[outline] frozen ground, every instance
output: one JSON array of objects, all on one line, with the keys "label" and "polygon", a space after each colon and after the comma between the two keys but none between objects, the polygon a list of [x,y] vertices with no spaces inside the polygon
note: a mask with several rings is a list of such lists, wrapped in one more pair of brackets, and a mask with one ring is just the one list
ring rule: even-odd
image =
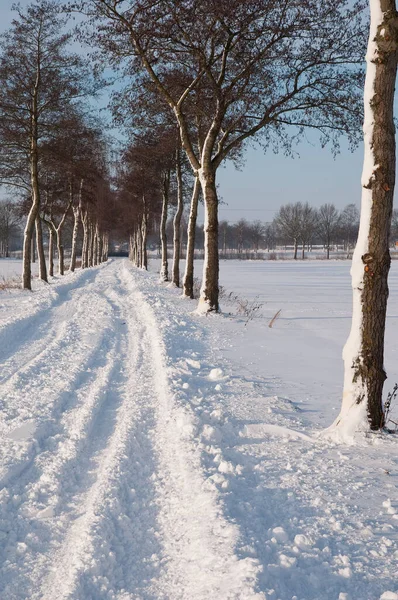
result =
[{"label": "frozen ground", "polygon": [[[350,296],[348,263],[222,263],[221,278],[225,288],[250,299],[260,294],[262,317],[247,322],[236,314],[236,305],[224,302],[224,316],[199,317],[192,313],[196,303],[180,299],[178,290],[159,286],[156,275],[137,271],[123,259],[104,266],[73,274],[28,293],[20,291],[0,292],[0,419],[1,453],[0,532],[0,600],[44,599],[93,600],[261,600],[398,600],[398,454],[396,437],[375,434],[339,446],[317,435],[335,417],[342,383],[341,347],[349,328]],[[393,264],[387,346],[388,389],[396,378],[397,270]],[[267,321],[281,308],[281,314],[271,330]]]}]

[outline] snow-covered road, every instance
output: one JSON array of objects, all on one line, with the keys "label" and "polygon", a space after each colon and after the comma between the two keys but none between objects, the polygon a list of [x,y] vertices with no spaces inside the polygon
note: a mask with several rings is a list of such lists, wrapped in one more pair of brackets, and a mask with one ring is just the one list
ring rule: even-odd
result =
[{"label": "snow-covered road", "polygon": [[105,268],[88,271],[58,286],[56,296],[35,307],[27,317],[11,321],[1,329],[1,406],[3,413],[1,455],[1,562],[0,595],[1,600],[21,598],[65,599],[134,598],[157,599],[254,598],[255,565],[248,559],[239,560],[234,551],[237,529],[222,516],[215,489],[206,485],[199,454],[180,422],[184,415],[175,403],[169,387],[164,343],[153,311],[137,287],[130,269],[115,261]]},{"label": "snow-covered road", "polygon": [[181,299],[177,290],[158,285],[156,275],[135,270],[126,260],[112,260],[108,264],[54,280],[49,287],[36,282],[34,294],[16,290],[0,294],[0,600],[380,600],[398,600],[398,453],[395,438],[376,434],[345,447],[319,437],[319,419],[301,409],[302,397],[310,394],[306,381],[289,381],[287,385],[263,363],[260,371],[243,348],[261,336],[270,353],[275,343],[283,353],[280,330],[253,323],[251,328],[229,317],[192,315],[195,304]]}]

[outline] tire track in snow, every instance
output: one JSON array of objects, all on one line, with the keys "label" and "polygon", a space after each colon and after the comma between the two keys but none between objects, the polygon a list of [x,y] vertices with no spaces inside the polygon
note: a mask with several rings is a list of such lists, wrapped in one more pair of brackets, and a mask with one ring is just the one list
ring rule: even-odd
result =
[{"label": "tire track in snow", "polygon": [[[0,378],[0,383],[4,383],[23,364],[34,359],[37,354],[46,347],[49,312],[59,307],[68,300],[68,295],[79,285],[92,283],[98,275],[98,269],[90,269],[77,272],[65,283],[59,283],[46,289],[51,296],[32,310],[31,314],[14,319],[11,319],[0,327],[0,362],[4,378]],[[33,302],[39,292],[27,292]],[[17,360],[20,354],[23,358],[22,362]]]},{"label": "tire track in snow", "polygon": [[[37,379],[33,387],[29,385],[29,378],[25,378],[25,385],[21,385],[21,377],[3,387],[2,393],[8,398],[11,394],[24,405],[24,400],[30,392],[32,416],[42,417],[38,424],[34,440],[21,441],[8,439],[7,447],[11,446],[12,456],[3,480],[4,487],[0,493],[0,537],[2,541],[2,562],[6,567],[0,580],[0,598],[28,598],[28,595],[15,596],[19,583],[28,590],[22,573],[21,579],[10,577],[10,573],[16,572],[22,556],[27,552],[25,562],[28,567],[29,548],[41,547],[38,537],[44,541],[50,539],[44,510],[42,521],[31,520],[37,509],[48,509],[46,502],[57,494],[54,484],[58,469],[73,456],[74,446],[82,441],[96,403],[101,402],[101,386],[106,387],[115,351],[115,343],[108,326],[104,324],[92,339],[94,343],[91,349],[82,337],[81,321],[84,327],[90,326],[98,328],[99,320],[103,320],[107,309],[110,317],[111,309],[109,302],[89,285],[85,289],[77,288],[69,302],[61,311],[64,317],[70,317],[65,328],[74,334],[69,336],[68,343],[60,337],[55,345],[50,344],[49,354],[40,353],[37,362],[27,367]],[[43,398],[46,408],[41,415],[35,415],[35,399],[40,404],[39,396],[43,395],[43,386],[50,381],[49,396]],[[50,314],[49,319],[59,319],[58,309]],[[53,330],[50,326],[48,334],[50,338]],[[98,310],[93,310],[90,299]],[[22,449],[18,456],[18,449],[22,444]],[[54,361],[49,360],[54,355]]]},{"label": "tire track in snow", "polygon": [[225,519],[217,492],[206,482],[201,462],[200,449],[186,432],[194,428],[193,416],[183,407],[177,406],[169,388],[165,346],[161,334],[161,329],[153,311],[139,289],[130,270],[125,268],[123,272],[127,287],[134,298],[134,305],[145,326],[144,336],[147,370],[146,381],[150,383],[152,394],[155,398],[156,426],[154,433],[159,465],[157,487],[159,507],[159,521],[165,564],[160,577],[155,586],[153,598],[165,600],[205,600],[212,598],[231,600],[265,599],[262,593],[256,593],[258,563],[250,558],[239,559],[235,551],[239,535],[239,529]]},{"label": "tire track in snow", "polygon": [[[120,320],[126,315],[128,327],[120,342],[120,354],[115,371],[122,370],[121,378],[115,381],[109,393],[115,397],[117,408],[112,429],[105,434],[93,428],[93,435],[89,446],[95,451],[84,458],[79,467],[92,473],[92,484],[66,501],[75,507],[75,519],[70,522],[39,596],[44,600],[53,600],[53,590],[57,588],[57,599],[76,598],[93,599],[115,597],[134,591],[134,598],[154,598],[149,590],[151,580],[157,576],[159,568],[159,544],[156,534],[156,520],[157,510],[153,478],[156,467],[149,432],[154,425],[152,411],[143,380],[145,369],[142,327],[135,313],[133,303],[125,297],[126,307],[122,301],[124,294],[119,288],[118,293],[108,291],[108,297],[113,301]],[[102,427],[109,421],[108,415],[103,421]]]},{"label": "tire track in snow", "polygon": [[[6,411],[2,424],[2,433],[5,441],[0,448],[0,456],[2,465],[0,485],[10,484],[13,478],[20,477],[24,469],[29,467],[34,457],[43,445],[45,439],[52,437],[58,433],[60,415],[76,403],[74,390],[91,376],[91,369],[98,359],[97,352],[107,350],[101,347],[104,332],[98,329],[97,315],[92,315],[90,307],[85,305],[86,297],[91,292],[88,285],[84,293],[79,287],[76,294],[67,304],[49,315],[49,328],[47,334],[47,348],[26,366],[22,366],[18,373],[1,388],[0,404]],[[24,428],[27,423],[35,429],[35,441],[28,444],[14,443],[20,439],[19,430]],[[94,292],[91,296],[91,301],[96,301],[98,313],[105,317],[107,303]],[[80,306],[76,306],[80,299]]]},{"label": "tire track in snow", "polygon": [[[205,600],[209,598],[243,600],[264,597],[254,592],[258,567],[249,560],[239,560],[234,549],[239,533],[236,526],[225,520],[217,492],[206,482],[200,462],[200,448],[185,432],[192,416],[181,406],[177,405],[169,390],[164,342],[153,312],[138,287],[131,271],[119,263],[112,263],[101,271],[102,280],[81,290],[81,300],[86,302],[87,310],[84,314],[95,323],[98,330],[94,353],[108,339],[109,358],[99,367],[91,353],[89,361],[94,370],[83,383],[73,375],[69,388],[78,398],[65,403],[55,393],[52,416],[54,428],[50,437],[44,435],[45,452],[39,446],[33,464],[27,468],[5,505],[5,516],[24,520],[26,527],[14,528],[11,537],[12,552],[4,557],[2,600],[53,600],[55,592],[57,600]],[[114,315],[112,328],[104,331],[103,316],[95,311],[99,295]],[[65,356],[75,365],[81,361],[79,336],[83,334],[83,326]],[[23,509],[18,514],[19,499],[13,504],[15,497],[33,491],[33,498],[22,501]],[[34,517],[34,512],[41,502],[51,504],[51,510]],[[54,369],[60,369],[65,364],[62,360]],[[114,345],[109,344],[113,335]]]}]

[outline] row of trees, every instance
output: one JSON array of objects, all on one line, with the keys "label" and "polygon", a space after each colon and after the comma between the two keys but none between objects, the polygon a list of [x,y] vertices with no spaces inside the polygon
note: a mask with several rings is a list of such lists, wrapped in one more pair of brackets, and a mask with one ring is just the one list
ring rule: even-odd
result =
[{"label": "row of trees", "polygon": [[[293,138],[312,128],[320,133],[322,144],[337,143],[342,134],[354,141],[359,132],[362,118],[362,63],[365,29],[361,3],[342,0],[286,0],[282,2],[263,0],[216,2],[212,0],[130,0],[80,0],[71,5],[87,15],[106,57],[116,67],[121,67],[128,81],[124,105],[133,113],[139,98],[153,98],[157,105],[167,105],[179,130],[179,138],[190,165],[194,183],[191,215],[195,215],[196,190],[200,185],[205,207],[205,256],[199,307],[205,312],[218,310],[219,245],[218,202],[216,181],[218,168],[227,159],[238,160],[247,142],[251,139],[289,152]],[[393,117],[393,101],[398,57],[397,30],[398,17],[395,0],[370,0],[371,22],[367,56],[367,79],[365,89],[365,155],[361,221],[353,268],[354,310],[351,335],[345,349],[345,381],[343,407],[336,425],[360,427],[365,418],[373,430],[383,426],[382,392],[385,375],[383,364],[384,332],[388,292],[387,279],[390,264],[389,243],[395,175],[395,143]],[[163,112],[159,110],[157,122],[162,121]]]},{"label": "row of trees", "polygon": [[[179,286],[179,231],[184,197],[191,195],[184,294],[190,295],[197,208],[200,192],[205,206],[204,243],[205,258],[199,307],[203,312],[218,311],[219,239],[217,172],[224,160],[240,161],[246,145],[250,140],[287,153],[308,128],[319,132],[321,145],[329,144],[336,150],[342,135],[353,144],[359,139],[362,111],[363,59],[366,33],[362,3],[345,0],[247,0],[178,0],[75,0],[68,7],[86,16],[81,33],[96,41],[102,55],[102,66],[121,71],[123,85],[113,97],[112,108],[116,123],[124,126],[129,141],[122,154],[114,191],[107,178],[103,145],[84,115],[81,99],[95,91],[96,83],[82,58],[67,51],[68,38],[56,2],[39,0],[17,18],[1,42],[0,71],[0,182],[23,190],[26,196],[27,222],[24,235],[24,287],[30,288],[30,250],[33,231],[36,226],[42,278],[46,278],[40,240],[43,221],[57,240],[58,254],[62,265],[62,228],[69,210],[83,222],[85,240],[83,263],[94,263],[101,254],[109,215],[129,236],[132,259],[145,269],[147,227],[159,221],[163,255],[162,278],[167,279],[165,227],[168,203],[175,196],[173,281]],[[371,427],[378,428],[382,420],[381,401],[385,311],[387,299],[388,246],[395,172],[395,147],[392,112],[397,56],[397,14],[394,0],[371,0],[372,21],[367,59],[369,64],[365,103],[366,167],[364,174],[363,211],[355,260],[355,315],[352,326],[361,330],[346,356],[345,415],[356,406],[367,406]],[[309,238],[302,224],[311,222],[311,208],[301,204],[301,227],[288,235],[294,240]],[[293,219],[298,204],[282,207],[276,221],[280,229]],[[80,146],[81,137],[88,145]]]},{"label": "row of trees", "polygon": [[[359,131],[361,70],[355,66],[361,60],[364,40],[360,5],[349,8],[344,0],[327,3],[311,0],[303,4],[289,1],[284,5],[269,0],[220,3],[204,0],[178,2],[141,0],[121,3],[105,0],[85,0],[69,6],[85,14],[90,40],[93,35],[103,52],[103,65],[122,71],[125,84],[113,97],[112,108],[116,123],[124,127],[129,141],[122,153],[116,179],[117,207],[112,217],[128,230],[132,255],[139,265],[146,266],[146,243],[148,227],[159,221],[163,252],[162,278],[168,279],[165,227],[169,203],[174,200],[178,206],[174,219],[172,281],[179,286],[180,225],[185,197],[191,196],[187,249],[187,266],[183,281],[184,294],[192,296],[193,268],[197,209],[200,193],[205,207],[204,245],[205,257],[200,304],[203,311],[218,311],[219,233],[216,173],[223,160],[239,161],[247,140],[251,139],[289,151],[294,138],[301,135],[306,127],[319,131],[323,141],[336,147],[343,133],[354,143]],[[53,244],[57,247],[61,273],[63,269],[63,228],[69,212],[77,222],[81,219],[86,239],[99,246],[101,219],[92,224],[94,211],[82,207],[112,191],[105,178],[102,141],[86,118],[82,98],[95,94],[98,84],[86,63],[69,49],[70,38],[56,1],[40,0],[24,11],[18,9],[18,17],[1,40],[0,75],[3,91],[0,101],[0,183],[18,188],[25,197],[27,220],[24,235],[24,287],[30,288],[31,240],[36,227],[41,278],[46,280],[41,227],[44,222],[50,231],[50,273],[52,269]],[[343,44],[337,38],[342,27],[347,34]],[[107,201],[95,214],[110,209]],[[85,250],[82,264],[94,252]]]},{"label": "row of trees", "polygon": [[[301,136],[307,127],[318,131],[323,142],[336,146],[341,135],[347,135],[353,143],[360,132],[362,72],[359,65],[362,60],[365,42],[361,6],[341,0],[332,2],[316,0],[276,2],[269,0],[215,2],[211,0],[183,0],[179,2],[143,0],[116,2],[112,0],[83,0],[71,3],[71,8],[84,13],[88,18],[89,35],[96,37],[106,62],[124,74],[125,87],[115,95],[113,110],[119,122],[135,135],[142,129],[145,138],[149,128],[155,140],[161,139],[161,133],[170,127],[176,131],[191,174],[192,199],[189,231],[194,231],[198,193],[201,189],[205,210],[205,257],[200,302],[202,311],[218,311],[219,243],[218,202],[216,179],[219,166],[227,159],[239,161],[247,141],[256,139],[266,147],[281,147],[288,152],[295,138]],[[137,223],[135,237],[140,236]]]},{"label": "row of trees", "polygon": [[32,238],[35,230],[41,280],[47,281],[47,270],[43,242],[43,225],[49,228],[49,274],[54,274],[54,246],[57,250],[59,274],[64,274],[63,234],[66,220],[70,214],[73,220],[71,271],[76,267],[76,243],[79,224],[83,227],[83,266],[94,264],[106,256],[110,187],[107,171],[107,153],[100,127],[90,119],[88,105],[81,100],[95,92],[97,84],[82,57],[69,51],[71,35],[65,31],[65,20],[57,4],[48,0],[42,0],[23,10],[16,7],[17,15],[10,28],[0,39],[0,82],[2,89],[0,100],[0,183],[14,190],[18,195],[22,213],[26,215],[23,255],[23,288],[31,289]]}]

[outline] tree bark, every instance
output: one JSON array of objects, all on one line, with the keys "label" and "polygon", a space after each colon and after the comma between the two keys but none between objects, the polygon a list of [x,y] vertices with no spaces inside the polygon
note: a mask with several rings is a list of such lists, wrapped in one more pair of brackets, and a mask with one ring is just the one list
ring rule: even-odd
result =
[{"label": "tree bark", "polygon": [[169,170],[164,173],[163,181],[162,204],[162,209],[160,225],[160,233],[161,255],[161,262],[160,279],[163,283],[169,281],[168,272],[167,242],[166,228],[168,209],[169,196],[170,180],[170,172]]},{"label": "tree bark", "polygon": [[102,262],[106,262],[108,259],[108,242],[109,236],[108,232],[104,232],[106,233],[103,233],[102,254]]},{"label": "tree bark", "polygon": [[92,223],[90,219],[88,226],[88,266],[91,267],[93,266],[93,261],[94,241],[94,229]]},{"label": "tree bark", "polygon": [[32,100],[31,124],[30,143],[30,172],[32,199],[32,205],[29,212],[24,233],[23,256],[23,265],[22,282],[23,288],[31,290],[31,268],[32,250],[32,240],[37,214],[38,216],[40,205],[40,195],[38,165],[39,158],[38,141],[38,104],[41,79],[40,57],[38,55],[36,67],[36,75]]},{"label": "tree bark", "polygon": [[24,232],[23,255],[23,266],[22,285],[24,289],[31,289],[31,269],[32,247],[32,240],[36,217],[37,217],[39,209],[39,204],[37,200],[34,200],[28,215]]},{"label": "tree bark", "polygon": [[73,210],[73,215],[74,219],[73,223],[72,240],[71,254],[70,265],[70,269],[69,267],[70,272],[74,272],[76,267],[77,242],[79,222],[80,220],[80,206],[75,207],[74,205]]},{"label": "tree bark", "polygon": [[179,147],[176,152],[176,169],[177,191],[177,210],[174,217],[173,226],[173,257],[172,278],[172,282],[176,287],[180,287],[180,271],[179,267],[180,263],[181,243],[181,219],[183,211],[183,189],[181,163],[181,150]]},{"label": "tree bark", "polygon": [[132,236],[132,261],[135,266],[139,265],[138,264],[138,254],[137,237],[135,231],[134,234]]},{"label": "tree bark", "polygon": [[103,252],[103,237],[100,232],[98,225],[97,227],[97,264],[101,264],[102,260]]},{"label": "tree bark", "polygon": [[[36,232],[34,227],[32,234],[32,255],[31,260],[32,264],[36,263]],[[35,221],[36,223],[36,220]]]},{"label": "tree bark", "polygon": [[54,233],[52,228],[49,224],[48,226],[49,232],[49,274],[50,276],[54,276]]},{"label": "tree bark", "polygon": [[202,285],[200,293],[199,308],[200,312],[219,312],[219,289],[218,285],[219,273],[218,234],[218,202],[216,184],[215,170],[210,166],[198,170],[204,200],[205,210],[204,230],[205,258],[203,269]]},{"label": "tree bark", "polygon": [[384,343],[385,323],[388,293],[388,274],[390,266],[389,241],[395,179],[395,131],[393,117],[393,105],[398,56],[398,16],[394,0],[371,0],[371,18],[365,88],[364,148],[365,154],[362,182],[362,195],[360,229],[352,263],[353,311],[351,332],[343,352],[345,367],[344,389],[341,413],[333,426],[349,425],[354,430],[366,428],[376,430],[384,426],[382,394],[386,374],[384,370]]},{"label": "tree bark", "polygon": [[81,211],[81,217],[83,229],[83,234],[82,257],[82,268],[87,268],[89,259],[89,229],[88,216],[87,211]]},{"label": "tree bark", "polygon": [[39,261],[39,275],[40,279],[48,283],[47,271],[45,255],[44,250],[43,239],[42,222],[39,214],[37,214],[36,221],[36,236],[37,250]]},{"label": "tree bark", "polygon": [[79,201],[77,206],[72,205],[73,215],[74,219],[73,223],[72,242],[71,252],[70,271],[74,273],[76,266],[77,243],[79,224],[81,219],[82,199],[82,194],[84,179],[81,179],[80,185],[79,196]]},{"label": "tree bark", "polygon": [[93,243],[92,258],[93,266],[97,266],[98,262],[97,260],[98,256],[98,231],[97,224],[93,225],[92,224],[93,234]]},{"label": "tree bark", "polygon": [[139,225],[137,225],[136,230],[135,237],[136,235],[136,243],[137,249],[136,253],[137,257],[136,262],[136,266],[141,269],[143,260],[142,257],[142,240],[141,229]]},{"label": "tree bark", "polygon": [[183,295],[192,299],[194,296],[193,284],[194,286],[194,261],[195,239],[198,205],[200,190],[200,184],[198,176],[195,176],[192,196],[190,210],[187,235],[187,242],[186,261],[185,272],[183,282]]},{"label": "tree bark", "polygon": [[147,244],[147,216],[145,211],[142,218],[141,229],[141,249],[142,247],[141,254],[141,268],[147,270],[148,265]]},{"label": "tree bark", "polygon": [[62,236],[62,228],[58,227],[56,230],[57,251],[58,257],[58,274],[62,276],[64,275],[64,250]]},{"label": "tree bark", "polygon": [[294,241],[294,260],[297,260],[298,244],[296,238]]}]

